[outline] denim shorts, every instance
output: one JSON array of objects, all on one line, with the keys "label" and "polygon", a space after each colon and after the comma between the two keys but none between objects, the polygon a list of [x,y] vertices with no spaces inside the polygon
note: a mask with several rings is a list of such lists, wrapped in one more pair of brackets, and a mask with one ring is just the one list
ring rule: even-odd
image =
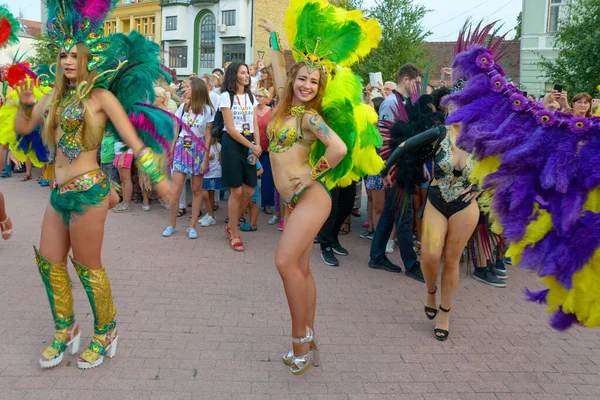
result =
[{"label": "denim shorts", "polygon": [[202,187],[203,190],[216,191],[218,191],[222,189],[221,178],[204,178],[203,182]]}]

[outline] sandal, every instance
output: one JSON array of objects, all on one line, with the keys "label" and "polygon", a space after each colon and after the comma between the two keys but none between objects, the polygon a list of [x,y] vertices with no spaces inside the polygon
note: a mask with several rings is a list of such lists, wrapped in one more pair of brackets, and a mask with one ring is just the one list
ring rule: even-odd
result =
[{"label": "sandal", "polygon": [[253,227],[249,223],[245,223],[240,226],[240,229],[245,232],[250,232],[257,231],[258,227],[257,226]]},{"label": "sandal", "polygon": [[182,208],[181,208],[178,210],[177,217],[182,217],[185,213],[186,215],[186,209]]},{"label": "sandal", "polygon": [[22,182],[28,181],[32,179],[32,176],[30,175],[26,175],[24,176],[19,180]]},{"label": "sandal", "polygon": [[119,203],[111,210],[116,213],[129,212],[130,210],[130,206],[124,203]]},{"label": "sandal", "polygon": [[344,223],[343,222],[339,231],[339,235],[348,235],[351,227],[349,223],[345,222]]},{"label": "sandal", "polygon": [[241,240],[240,236],[230,236],[229,238],[230,244],[232,248],[234,251],[243,252],[244,250],[243,244]]},{"label": "sandal", "polygon": [[[438,311],[437,308],[434,308],[426,306],[423,308],[425,309],[425,313],[428,319],[431,320],[435,319],[436,316]],[[437,285],[435,289],[432,293],[428,291],[429,294],[433,295],[437,293]]]},{"label": "sandal", "polygon": [[[2,222],[0,222],[0,225],[1,235],[4,240],[7,240],[11,238],[12,234],[12,222],[8,216],[7,216],[6,220]],[[11,227],[7,229],[7,223],[11,223]]]},{"label": "sandal", "polygon": [[[438,341],[443,341],[447,340],[449,335],[449,331],[437,328],[435,328],[434,331],[434,335]],[[444,308],[440,305],[438,310],[448,313],[451,311],[451,308],[447,309]]]}]

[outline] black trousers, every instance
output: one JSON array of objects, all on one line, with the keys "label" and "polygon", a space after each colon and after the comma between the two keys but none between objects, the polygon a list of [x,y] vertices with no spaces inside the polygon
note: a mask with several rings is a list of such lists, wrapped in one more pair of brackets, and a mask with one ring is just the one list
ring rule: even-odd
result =
[{"label": "black trousers", "polygon": [[339,188],[335,188],[331,191],[332,201],[332,208],[329,216],[320,231],[317,238],[321,246],[322,250],[332,246],[338,242],[338,237],[339,231],[344,221],[350,214],[354,206],[356,184],[351,184],[350,186]]}]

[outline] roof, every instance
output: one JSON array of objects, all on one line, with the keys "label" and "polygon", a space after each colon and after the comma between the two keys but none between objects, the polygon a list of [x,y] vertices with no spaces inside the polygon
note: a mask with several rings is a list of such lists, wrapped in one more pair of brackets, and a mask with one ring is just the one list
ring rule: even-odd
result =
[{"label": "roof", "polygon": [[21,24],[21,29],[20,33],[23,33],[32,37],[35,37],[41,34],[42,30],[42,26],[41,22],[37,21],[28,20],[24,19],[20,19],[19,21]]},{"label": "roof", "polygon": [[[428,53],[426,59],[429,65],[430,82],[435,85],[440,85],[442,78],[447,86],[451,84],[449,75],[442,76],[441,68],[450,67],[454,56],[454,49],[457,42],[423,42],[422,46]],[[505,69],[507,75],[514,82],[518,84],[520,80],[520,40],[507,40],[503,43],[508,54],[499,62]]]}]

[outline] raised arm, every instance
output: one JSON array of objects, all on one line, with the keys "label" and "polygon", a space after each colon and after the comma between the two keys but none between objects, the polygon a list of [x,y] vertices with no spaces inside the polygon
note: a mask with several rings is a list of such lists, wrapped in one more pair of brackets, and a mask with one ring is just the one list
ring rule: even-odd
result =
[{"label": "raised arm", "polygon": [[381,172],[382,177],[386,177],[388,175],[389,169],[399,161],[405,153],[415,150],[425,145],[434,143],[440,136],[445,127],[435,127],[421,133],[410,138],[398,146],[387,159],[384,169]]},{"label": "raised arm", "polygon": [[283,51],[278,35],[275,31],[273,22],[268,19],[263,19],[259,25],[267,31],[270,35],[271,59],[275,85],[275,90],[277,95],[281,95],[280,91],[286,86],[287,78],[285,62]]},{"label": "raised arm", "polygon": [[16,89],[19,97],[19,108],[14,123],[14,129],[17,134],[22,135],[30,134],[41,122],[42,113],[48,101],[48,95],[43,96],[36,104],[34,93],[35,82],[30,79],[20,81]]}]

